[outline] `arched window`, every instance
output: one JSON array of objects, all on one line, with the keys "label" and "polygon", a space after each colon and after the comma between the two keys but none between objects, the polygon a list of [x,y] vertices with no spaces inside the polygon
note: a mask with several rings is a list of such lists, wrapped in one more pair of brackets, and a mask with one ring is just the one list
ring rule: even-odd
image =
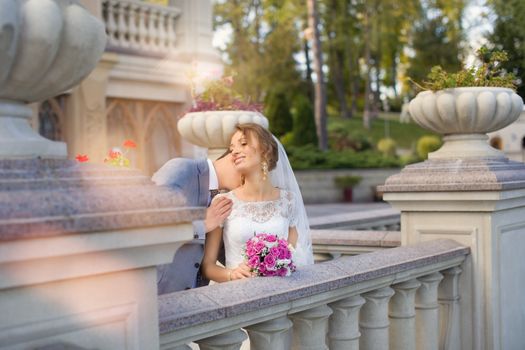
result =
[{"label": "arched window", "polygon": [[39,133],[46,138],[55,141],[65,141],[65,136],[62,131],[65,111],[66,95],[61,95],[56,97],[48,99],[40,104],[38,113],[39,127]]}]

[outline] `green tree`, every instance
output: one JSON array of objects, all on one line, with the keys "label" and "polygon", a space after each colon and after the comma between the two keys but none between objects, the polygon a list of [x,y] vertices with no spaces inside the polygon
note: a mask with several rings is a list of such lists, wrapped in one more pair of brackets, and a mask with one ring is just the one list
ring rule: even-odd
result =
[{"label": "green tree", "polygon": [[301,76],[294,55],[301,50],[301,43],[297,21],[298,14],[303,10],[299,0],[293,0],[284,2],[272,0],[224,0],[216,3],[214,9],[214,25],[216,29],[230,29],[231,33],[224,52],[227,56],[226,69],[228,74],[232,72],[236,72],[235,87],[238,91],[242,91],[253,100],[263,100],[270,91],[276,89],[283,91],[294,91],[302,87]]},{"label": "green tree", "polygon": [[487,37],[496,49],[508,51],[509,60],[502,65],[508,71],[514,73],[518,79],[519,86],[516,92],[523,98],[525,98],[525,26],[525,2],[522,0],[490,0],[489,4],[497,16],[494,23],[494,31]]},{"label": "green tree", "polygon": [[301,146],[309,144],[314,145],[318,144],[314,114],[310,100],[305,95],[298,95],[295,99],[293,105],[293,121],[292,144],[296,146]]},{"label": "green tree", "polygon": [[293,121],[292,116],[290,112],[290,107],[286,95],[282,92],[276,92],[268,95],[265,105],[265,115],[269,121],[269,126],[270,130],[275,136],[280,137],[292,130],[293,125]]},{"label": "green tree", "polygon": [[428,0],[422,2],[420,20],[415,23],[412,30],[411,45],[414,55],[409,60],[409,67],[406,74],[414,81],[424,81],[432,66],[439,65],[448,71],[457,71],[461,69],[463,57],[462,41],[464,36],[461,25],[461,21],[465,4],[465,0]]}]

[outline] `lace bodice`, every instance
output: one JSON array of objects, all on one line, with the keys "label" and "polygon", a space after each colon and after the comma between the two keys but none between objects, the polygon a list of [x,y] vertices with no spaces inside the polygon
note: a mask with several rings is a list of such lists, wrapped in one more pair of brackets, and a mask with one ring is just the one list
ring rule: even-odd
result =
[{"label": "lace bodice", "polygon": [[292,193],[284,190],[280,190],[280,195],[278,199],[266,201],[244,201],[237,198],[233,191],[217,196],[225,196],[231,199],[233,203],[232,212],[223,224],[223,239],[225,247],[226,267],[231,268],[237,267],[243,260],[242,255],[246,241],[255,234],[262,233],[268,233],[275,234],[281,238],[287,239],[289,228],[296,226],[296,207],[295,200]]}]

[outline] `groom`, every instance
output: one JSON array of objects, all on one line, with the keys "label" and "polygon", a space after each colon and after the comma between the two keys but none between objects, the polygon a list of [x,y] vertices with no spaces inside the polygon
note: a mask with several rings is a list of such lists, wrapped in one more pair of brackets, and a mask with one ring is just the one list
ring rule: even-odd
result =
[{"label": "groom", "polygon": [[209,159],[196,159],[174,158],[162,166],[152,177],[152,181],[159,185],[166,186],[185,195],[188,206],[200,206],[207,207],[205,220],[193,222],[195,239],[181,247],[174,256],[172,263],[158,266],[158,295],[177,291],[197,287],[197,278],[204,250],[204,243],[205,233],[211,231],[220,225],[231,212],[232,204],[231,200],[223,197],[211,203],[212,196],[219,190],[231,190],[241,185],[241,178],[234,168],[230,152],[226,153],[214,162]]}]

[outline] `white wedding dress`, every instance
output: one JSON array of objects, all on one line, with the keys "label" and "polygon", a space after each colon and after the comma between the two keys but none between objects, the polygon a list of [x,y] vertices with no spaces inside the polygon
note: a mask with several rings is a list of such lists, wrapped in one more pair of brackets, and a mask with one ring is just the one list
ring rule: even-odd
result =
[{"label": "white wedding dress", "polygon": [[[243,254],[247,240],[257,234],[261,233],[276,234],[279,238],[288,239],[289,227],[295,227],[297,223],[297,206],[296,201],[292,192],[281,189],[279,198],[274,200],[262,201],[243,201],[236,196],[233,191],[216,196],[224,196],[232,200],[233,204],[232,211],[223,224],[223,237],[225,252],[226,268],[234,268],[244,261]],[[298,266],[304,265],[304,255],[299,246],[293,256],[294,263]]]}]

